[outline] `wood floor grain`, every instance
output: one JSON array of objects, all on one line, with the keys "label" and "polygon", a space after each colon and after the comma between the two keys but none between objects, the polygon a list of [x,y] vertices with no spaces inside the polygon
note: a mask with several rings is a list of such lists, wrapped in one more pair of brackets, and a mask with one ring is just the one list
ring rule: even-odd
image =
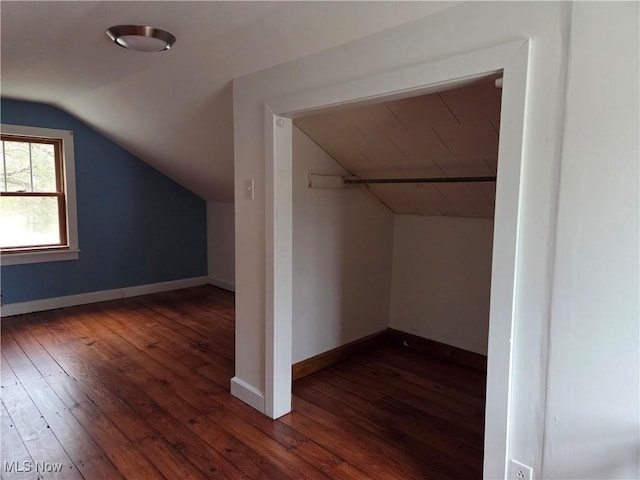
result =
[{"label": "wood floor grain", "polygon": [[274,422],[230,395],[228,386],[234,371],[234,295],[209,286],[13,317],[2,320],[1,363],[2,479],[83,479],[87,480],[214,479],[481,479],[485,385],[484,374],[393,345],[383,345],[297,381],[294,385],[293,412]]}]

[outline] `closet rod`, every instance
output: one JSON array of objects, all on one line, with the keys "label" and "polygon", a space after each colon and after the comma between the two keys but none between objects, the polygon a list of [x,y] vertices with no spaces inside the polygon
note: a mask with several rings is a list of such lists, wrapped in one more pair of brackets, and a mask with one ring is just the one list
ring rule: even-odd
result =
[{"label": "closet rod", "polygon": [[400,184],[409,183],[460,183],[483,182],[496,182],[496,176],[480,176],[478,177],[443,177],[421,178],[404,178],[382,179],[384,178],[372,179],[347,178],[343,179],[345,184],[391,184],[396,183]]}]

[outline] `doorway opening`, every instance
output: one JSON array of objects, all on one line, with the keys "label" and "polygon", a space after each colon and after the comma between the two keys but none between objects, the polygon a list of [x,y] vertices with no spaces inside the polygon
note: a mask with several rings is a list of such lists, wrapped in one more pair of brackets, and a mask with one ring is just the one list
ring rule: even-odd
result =
[{"label": "doorway opening", "polygon": [[[403,465],[414,468],[407,476],[480,477],[482,473],[483,429],[489,318],[492,244],[501,96],[500,73],[477,79],[464,86],[418,96],[300,117],[293,120],[293,245],[292,362],[296,408],[318,408],[340,419],[341,423],[371,434],[381,444],[380,451],[393,451],[393,457],[406,456]],[[395,450],[398,438],[406,439],[400,452]],[[327,370],[300,381],[296,380],[330,366]]]},{"label": "doorway opening", "polygon": [[488,351],[486,424],[484,438],[484,477],[496,478],[505,476],[508,455],[509,409],[511,398],[511,367],[513,356],[511,340],[515,319],[520,183],[522,161],[529,41],[519,41],[499,46],[342,84],[271,100],[266,105],[266,135],[265,139],[267,200],[266,209],[267,266],[265,368],[265,413],[275,418],[291,411],[292,319],[293,290],[292,279],[293,198],[291,192],[293,119],[312,113],[355,105],[360,106],[403,99],[456,88],[482,78],[502,72],[503,82],[494,228]]}]

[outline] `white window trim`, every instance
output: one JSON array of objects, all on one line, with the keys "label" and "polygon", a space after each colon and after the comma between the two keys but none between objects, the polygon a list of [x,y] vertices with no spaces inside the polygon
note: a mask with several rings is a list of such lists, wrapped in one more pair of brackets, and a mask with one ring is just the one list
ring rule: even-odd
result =
[{"label": "white window trim", "polygon": [[6,134],[61,139],[63,143],[63,172],[64,178],[67,221],[67,237],[69,247],[64,249],[0,254],[0,265],[4,266],[11,265],[51,262],[55,261],[78,260],[80,251],[78,241],[77,214],[74,147],[73,131],[17,125],[1,124],[1,133]]}]

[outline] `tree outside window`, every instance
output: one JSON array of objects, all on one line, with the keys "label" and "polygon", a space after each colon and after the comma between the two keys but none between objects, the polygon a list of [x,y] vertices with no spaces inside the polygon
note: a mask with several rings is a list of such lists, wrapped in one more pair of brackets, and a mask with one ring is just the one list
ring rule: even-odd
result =
[{"label": "tree outside window", "polygon": [[57,139],[26,137],[14,135],[2,135],[2,163],[0,167],[0,247],[4,253],[17,252],[34,249],[53,248],[63,248],[67,246],[66,210],[63,168],[62,141]]}]

